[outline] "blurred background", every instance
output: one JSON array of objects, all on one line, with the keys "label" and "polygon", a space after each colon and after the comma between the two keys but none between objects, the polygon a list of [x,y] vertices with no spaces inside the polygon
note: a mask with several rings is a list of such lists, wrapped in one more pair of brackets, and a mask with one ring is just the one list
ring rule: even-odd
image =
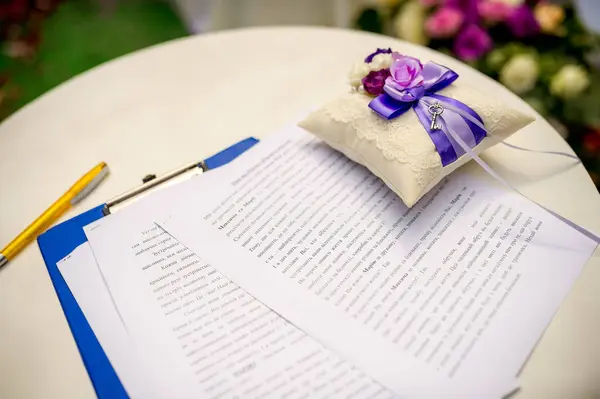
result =
[{"label": "blurred background", "polygon": [[433,48],[458,58],[500,82],[524,99],[550,121],[581,157],[593,180],[600,188],[600,35],[600,0],[161,0],[0,0],[0,121],[47,91],[74,76],[109,60],[145,47],[188,35],[249,26],[282,25],[314,25],[366,30],[396,37]]}]

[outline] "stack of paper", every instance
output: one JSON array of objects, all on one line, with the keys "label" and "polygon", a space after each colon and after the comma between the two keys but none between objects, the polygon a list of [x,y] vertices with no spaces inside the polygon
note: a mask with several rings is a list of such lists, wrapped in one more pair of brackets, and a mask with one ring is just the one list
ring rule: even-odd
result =
[{"label": "stack of paper", "polygon": [[518,389],[517,374],[597,244],[534,204],[487,181],[457,171],[410,210],[381,182],[367,171],[298,128],[290,127],[271,136],[227,167],[158,192],[86,227],[88,241],[58,265],[131,397],[354,398],[423,397],[500,398]]}]

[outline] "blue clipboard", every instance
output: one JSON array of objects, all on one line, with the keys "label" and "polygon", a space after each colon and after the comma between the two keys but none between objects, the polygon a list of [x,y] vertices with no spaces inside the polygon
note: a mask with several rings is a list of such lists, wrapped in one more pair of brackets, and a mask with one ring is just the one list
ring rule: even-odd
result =
[{"label": "blue clipboard", "polygon": [[[103,204],[50,229],[38,237],[37,241],[49,274],[76,343],[97,395],[101,399],[108,399],[129,398],[116,373],[72,294],[58,269],[56,264],[79,246],[87,241],[83,227],[103,217],[105,205]],[[254,138],[249,138],[235,144],[205,160],[204,163],[207,170],[212,170],[228,163],[249,149],[259,141]]]}]

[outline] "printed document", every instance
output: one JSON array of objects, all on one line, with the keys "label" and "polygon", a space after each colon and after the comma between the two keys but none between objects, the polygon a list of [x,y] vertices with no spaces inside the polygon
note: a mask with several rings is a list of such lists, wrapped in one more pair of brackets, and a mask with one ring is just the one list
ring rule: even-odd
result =
[{"label": "printed document", "polygon": [[111,363],[127,393],[132,398],[157,398],[166,397],[169,391],[168,387],[161,385],[161,379],[152,377],[141,354],[137,352],[134,343],[130,338],[122,322],[99,270],[91,248],[87,242],[78,247],[69,255],[57,263],[58,268],[98,340]]},{"label": "printed document", "polygon": [[[408,209],[377,177],[300,129],[293,127],[266,140],[220,176],[220,184],[211,186],[199,180],[183,188],[170,218],[155,220],[177,240],[204,259],[247,292],[397,393],[415,394],[441,388],[446,392],[469,388],[474,395],[493,391],[517,374],[597,244],[522,197],[495,185],[489,180],[458,171],[438,185],[412,209]],[[183,311],[196,306],[178,298],[172,303]],[[172,267],[184,267],[182,261]]]},{"label": "printed document", "polygon": [[387,399],[395,395],[354,366],[341,358],[247,293],[209,264],[176,241],[154,223],[151,215],[165,214],[168,194],[159,192],[87,227],[87,234],[101,270],[131,339],[147,359],[146,366],[172,385],[173,393],[164,397],[191,398],[357,398]]}]

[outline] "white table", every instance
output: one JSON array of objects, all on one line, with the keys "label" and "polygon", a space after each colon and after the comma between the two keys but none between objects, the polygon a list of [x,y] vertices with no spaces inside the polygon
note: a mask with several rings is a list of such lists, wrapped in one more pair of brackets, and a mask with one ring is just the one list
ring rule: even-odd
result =
[{"label": "white table", "polygon": [[[0,245],[4,245],[80,176],[99,161],[106,160],[113,173],[88,199],[64,218],[72,217],[139,183],[145,174],[165,172],[189,161],[201,159],[242,138],[253,135],[261,137],[313,106],[346,89],[346,76],[350,65],[378,47],[389,46],[426,60],[435,54],[430,50],[380,36],[342,30],[307,28],[277,28],[241,30],[193,37],[168,43],[118,59],[69,81],[18,112],[0,126]],[[89,398],[95,395],[35,243],[0,272],[0,398]],[[590,398],[600,396],[600,345],[597,338],[600,327],[600,262],[597,256],[590,261],[554,319],[522,373],[520,398]],[[582,166],[569,167],[569,161],[562,158],[528,154],[499,146],[486,152],[486,160],[526,194],[576,222],[600,232],[600,197]],[[567,143],[542,119],[511,138],[510,142],[538,149],[570,151]],[[494,96],[534,111],[504,88],[452,59],[441,58],[446,65]]]}]

